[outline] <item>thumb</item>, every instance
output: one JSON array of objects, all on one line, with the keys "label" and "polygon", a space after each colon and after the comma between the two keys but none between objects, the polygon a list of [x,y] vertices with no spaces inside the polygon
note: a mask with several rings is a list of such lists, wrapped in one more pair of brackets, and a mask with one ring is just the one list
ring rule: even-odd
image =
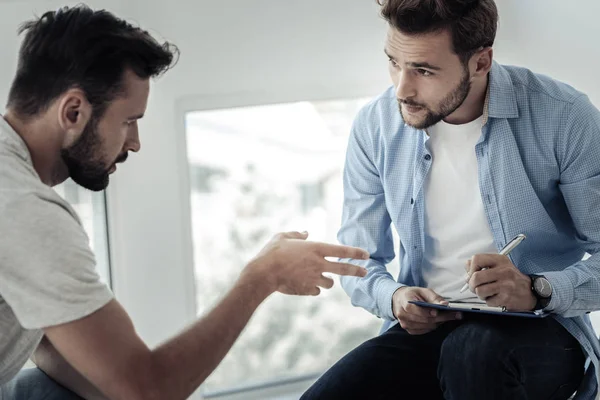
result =
[{"label": "thumb", "polygon": [[426,288],[422,289],[420,294],[426,302],[431,303],[444,304],[448,302],[442,297],[430,289],[424,289]]}]

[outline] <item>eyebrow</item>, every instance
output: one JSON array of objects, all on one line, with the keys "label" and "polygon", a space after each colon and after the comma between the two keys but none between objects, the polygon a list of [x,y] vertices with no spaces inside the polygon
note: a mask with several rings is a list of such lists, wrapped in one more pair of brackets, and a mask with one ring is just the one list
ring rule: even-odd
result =
[{"label": "eyebrow", "polygon": [[434,70],[438,71],[442,69],[441,68],[430,64],[426,62],[410,62],[405,64],[413,68],[422,68]]},{"label": "eyebrow", "polygon": [[[412,68],[423,68],[438,71],[442,70],[440,69],[442,68],[433,65],[426,62],[409,62],[404,65],[406,65]],[[391,59],[395,61],[397,59],[391,55],[389,53],[386,48],[385,50],[384,48],[384,53]]]}]

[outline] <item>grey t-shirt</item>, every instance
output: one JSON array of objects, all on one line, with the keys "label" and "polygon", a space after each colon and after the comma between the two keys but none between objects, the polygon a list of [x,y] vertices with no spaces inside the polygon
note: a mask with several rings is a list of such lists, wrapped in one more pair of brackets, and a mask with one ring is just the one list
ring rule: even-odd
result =
[{"label": "grey t-shirt", "polygon": [[113,298],[113,294],[100,280],[95,270],[95,258],[89,246],[89,240],[75,212],[70,205],[51,188],[42,183],[33,166],[28,148],[20,137],[0,115],[0,384],[6,383],[21,369],[37,346],[43,335],[42,328],[58,325],[80,319],[103,307]]}]

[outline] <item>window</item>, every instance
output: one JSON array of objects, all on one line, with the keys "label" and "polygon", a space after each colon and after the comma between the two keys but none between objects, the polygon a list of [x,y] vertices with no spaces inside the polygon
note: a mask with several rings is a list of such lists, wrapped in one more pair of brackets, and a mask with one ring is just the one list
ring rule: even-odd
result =
[{"label": "window", "polygon": [[[311,240],[335,242],[340,223],[343,197],[342,186],[342,173],[348,137],[353,119],[367,99],[338,100],[340,101],[303,102],[186,113],[186,135],[191,185],[192,225],[199,314],[207,312],[232,284],[243,267],[276,232],[291,230],[309,230]],[[261,306],[239,340],[220,366],[206,381],[203,389],[209,393],[246,385],[285,380],[294,377],[323,372],[353,348],[377,334],[381,324],[380,320],[363,310],[353,307],[337,279],[334,288],[316,297],[292,297],[276,294]]]},{"label": "window", "polygon": [[75,210],[79,216],[85,230],[90,239],[90,245],[96,256],[97,270],[103,282],[111,285],[110,273],[109,254],[105,197],[104,192],[91,192],[79,186],[69,179],[62,184],[54,187],[58,194],[62,196]]}]

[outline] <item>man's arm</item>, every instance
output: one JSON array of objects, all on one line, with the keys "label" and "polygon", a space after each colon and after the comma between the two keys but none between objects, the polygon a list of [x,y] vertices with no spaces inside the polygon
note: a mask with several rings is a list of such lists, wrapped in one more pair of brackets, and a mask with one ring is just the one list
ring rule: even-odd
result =
[{"label": "man's arm", "polygon": [[362,307],[376,316],[391,320],[395,319],[392,307],[393,294],[404,285],[397,283],[387,270],[386,265],[395,258],[391,228],[391,219],[386,207],[384,190],[378,170],[373,161],[374,155],[372,138],[365,123],[365,109],[362,109],[356,119],[352,128],[347,149],[343,178],[344,188],[344,198],[342,223],[338,236],[340,243],[362,247],[371,253],[370,260],[356,263],[365,266],[369,272],[368,276],[360,280],[350,277],[341,277],[341,284],[350,297],[353,305]]},{"label": "man's arm", "polygon": [[561,172],[559,186],[577,231],[578,238],[587,252],[592,255],[589,259],[575,263],[562,271],[541,272],[550,282],[553,288],[552,298],[546,309],[566,317],[580,316],[587,312],[600,309],[600,241],[600,164],[597,159],[600,152],[600,112],[592,105],[587,96],[582,95],[574,103],[569,113],[567,125],[562,136],[558,153]]},{"label": "man's arm", "polygon": [[[46,329],[46,334],[57,349],[78,371],[102,390],[109,399],[149,399],[186,399],[210,374],[229,350],[259,304],[266,298],[268,291],[264,284],[259,287],[243,283],[232,289],[219,305],[204,318],[176,337],[152,351],[147,347],[135,332],[132,322],[120,304],[115,300],[89,317],[64,325]],[[77,393],[74,385],[81,380],[77,379],[62,383]],[[58,376],[72,378],[77,376],[65,376],[57,369]]]},{"label": "man's arm", "polygon": [[327,261],[323,257],[334,257],[364,259],[369,255],[360,249],[305,241],[306,235],[291,233],[277,236],[244,270],[235,285],[224,298],[209,314],[182,333],[151,351],[136,334],[131,319],[115,299],[100,310],[85,318],[58,326],[46,328],[45,333],[50,341],[66,361],[97,387],[110,399],[119,400],[185,399],[202,383],[221,361],[243,329],[258,306],[274,291],[290,294],[309,295],[319,295],[319,287],[330,288],[333,284],[332,279],[322,276],[323,272],[359,276],[364,276],[366,271],[360,267]]},{"label": "man's arm", "polygon": [[[560,172],[559,188],[563,196],[570,215],[573,221],[579,243],[592,256],[588,259],[576,262],[562,270],[539,272],[550,281],[553,290],[551,300],[545,310],[569,318],[583,315],[588,312],[600,309],[600,217],[600,164],[597,159],[600,152],[600,112],[592,105],[587,97],[582,95],[573,104],[568,114],[568,119],[557,149]],[[506,306],[509,310],[520,311],[533,310],[537,301],[531,289],[532,279],[520,271],[507,256],[495,254],[476,254],[468,261],[466,267],[469,278],[468,282],[471,290],[490,306]]]},{"label": "man's arm", "polygon": [[54,347],[45,336],[32,356],[31,361],[40,369],[50,376],[57,382],[66,387],[81,397],[87,400],[106,400],[106,397],[92,384],[82,375],[70,365]]}]

